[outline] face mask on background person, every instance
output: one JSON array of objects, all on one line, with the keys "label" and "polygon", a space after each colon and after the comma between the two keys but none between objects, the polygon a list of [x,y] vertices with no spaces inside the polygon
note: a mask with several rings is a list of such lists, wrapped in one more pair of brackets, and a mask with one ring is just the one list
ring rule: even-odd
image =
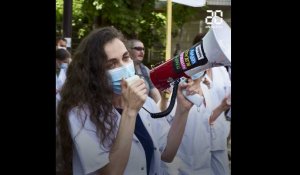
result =
[{"label": "face mask on background person", "polygon": [[121,93],[121,81],[123,77],[125,79],[130,77],[134,75],[135,75],[135,71],[133,61],[131,61],[131,62],[121,67],[116,68],[108,71],[108,74],[111,76],[113,89],[114,93],[118,94],[119,96]]},{"label": "face mask on background person", "polygon": [[62,63],[60,66],[61,69],[66,69],[68,67],[68,63]]}]

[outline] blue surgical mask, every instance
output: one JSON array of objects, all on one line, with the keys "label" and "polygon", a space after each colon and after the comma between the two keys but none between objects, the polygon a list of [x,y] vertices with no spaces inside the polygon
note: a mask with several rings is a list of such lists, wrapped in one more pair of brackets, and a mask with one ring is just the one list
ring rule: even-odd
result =
[{"label": "blue surgical mask", "polygon": [[194,80],[200,78],[204,76],[205,71],[201,71],[191,76],[191,79]]},{"label": "blue surgical mask", "polygon": [[115,93],[119,95],[121,94],[121,81],[123,77],[125,79],[130,77],[134,75],[135,75],[135,71],[133,61],[131,61],[131,62],[121,67],[116,68],[108,71],[108,73],[111,77],[114,94]]},{"label": "blue surgical mask", "polygon": [[68,65],[67,63],[62,63],[60,66],[61,69],[67,69]]}]

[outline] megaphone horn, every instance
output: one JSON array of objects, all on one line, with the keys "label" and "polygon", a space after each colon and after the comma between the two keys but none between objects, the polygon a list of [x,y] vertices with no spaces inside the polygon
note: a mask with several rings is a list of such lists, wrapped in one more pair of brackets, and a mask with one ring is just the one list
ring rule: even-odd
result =
[{"label": "megaphone horn", "polygon": [[231,30],[227,23],[221,18],[217,16],[212,18],[212,24],[210,29],[201,41],[192,46],[190,49],[186,50],[173,58],[158,66],[151,69],[150,72],[150,77],[155,87],[156,87],[161,91],[170,87],[170,83],[174,82],[182,77],[190,77],[198,72],[203,71],[207,69],[212,67],[223,66],[231,65]]}]

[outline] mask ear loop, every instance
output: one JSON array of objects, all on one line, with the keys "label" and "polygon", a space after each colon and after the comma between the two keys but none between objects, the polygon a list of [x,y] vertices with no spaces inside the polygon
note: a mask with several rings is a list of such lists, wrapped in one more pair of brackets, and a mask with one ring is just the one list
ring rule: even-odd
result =
[{"label": "mask ear loop", "polygon": [[173,92],[172,94],[170,103],[168,107],[165,111],[157,113],[153,113],[149,112],[146,108],[142,107],[143,109],[149,113],[152,118],[161,118],[167,116],[172,110],[174,106],[177,94],[178,85],[180,81],[180,79],[179,79],[175,81],[174,84]]}]

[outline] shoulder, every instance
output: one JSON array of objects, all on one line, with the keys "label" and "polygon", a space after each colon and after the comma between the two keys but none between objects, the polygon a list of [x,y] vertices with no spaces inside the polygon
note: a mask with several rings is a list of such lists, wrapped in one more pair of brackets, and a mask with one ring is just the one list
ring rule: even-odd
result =
[{"label": "shoulder", "polygon": [[141,62],[141,67],[147,71],[148,73],[150,70],[147,66],[142,63]]},{"label": "shoulder", "polygon": [[[143,106],[140,110],[139,113],[143,115],[147,116],[147,118],[151,120],[153,119],[150,114],[151,113],[156,113],[160,112],[159,108],[158,106],[152,98],[148,96]],[[157,120],[159,119],[155,119],[153,120]]]},{"label": "shoulder", "polygon": [[149,108],[153,111],[150,112],[156,113],[154,112],[158,112],[158,107],[156,103],[155,102],[151,97],[147,96],[147,98],[143,106],[144,107],[147,109],[148,108]]},{"label": "shoulder", "polygon": [[[156,113],[161,112],[158,106],[154,100],[151,97],[147,97],[147,99],[144,104],[143,107],[147,110],[152,113]],[[144,115],[145,114],[147,114],[147,116],[148,120],[149,120],[155,123],[160,123],[161,121],[166,122],[167,122],[167,117],[157,118],[152,118],[150,114],[143,109],[140,110],[143,110]]]},{"label": "shoulder", "polygon": [[77,118],[83,118],[83,117],[88,115],[89,113],[89,112],[88,108],[84,107],[83,108],[79,108],[78,106],[74,107],[70,110],[70,111],[68,115],[69,116],[69,120]]},{"label": "shoulder", "polygon": [[228,74],[228,73],[225,67],[223,66],[219,66],[221,67],[213,67],[212,70],[214,73],[219,73],[224,74],[224,73]]},{"label": "shoulder", "polygon": [[90,119],[90,113],[87,107],[79,108],[80,107],[75,107],[71,109],[68,115],[69,122],[70,126],[74,133],[78,132],[80,129],[84,128],[88,130],[95,131],[96,129],[94,128],[96,128],[92,121]]},{"label": "shoulder", "polygon": [[213,73],[213,77],[218,77],[227,78],[225,79],[229,78],[229,74],[226,69],[226,68],[222,66],[220,67],[216,67],[212,68]]},{"label": "shoulder", "polygon": [[71,125],[78,125],[76,124],[81,123],[79,122],[85,119],[83,118],[87,118],[87,113],[88,115],[87,111],[88,113],[87,109],[82,109],[78,107],[73,107],[75,108],[72,108],[68,114],[68,118]]}]

